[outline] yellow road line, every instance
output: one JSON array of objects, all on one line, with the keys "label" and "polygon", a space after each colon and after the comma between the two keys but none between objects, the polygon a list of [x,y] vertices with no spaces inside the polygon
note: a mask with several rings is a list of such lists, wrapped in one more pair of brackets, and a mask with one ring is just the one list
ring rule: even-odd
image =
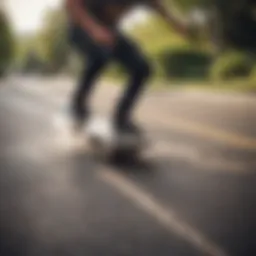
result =
[{"label": "yellow road line", "polygon": [[217,245],[208,239],[199,231],[192,227],[183,220],[177,216],[173,210],[162,205],[150,194],[144,191],[123,175],[117,172],[109,170],[102,170],[99,174],[99,178],[104,182],[108,184],[115,189],[121,194],[128,199],[135,205],[142,210],[159,222],[159,224],[172,234],[177,235],[192,245],[201,252],[203,252],[202,256],[203,255],[212,256],[227,256],[228,254],[221,248]]},{"label": "yellow road line", "polygon": [[150,112],[151,116],[150,118],[152,123],[152,118],[156,124],[160,124],[176,131],[188,134],[193,134],[199,137],[216,142],[226,144],[233,147],[238,148],[250,150],[256,150],[256,139],[246,136],[214,127],[204,124],[188,120],[174,116],[170,114],[170,118],[167,119],[166,117],[158,113],[154,113]]},{"label": "yellow road line", "polygon": [[192,132],[197,135],[201,136],[205,138],[209,138],[218,142],[225,143],[231,146],[242,148],[251,149],[255,149],[256,151],[256,139],[254,138],[250,138],[246,136],[226,131],[206,125],[200,124],[190,121],[180,119],[176,118],[171,118],[174,122],[174,124],[173,125],[183,131],[188,131]]}]

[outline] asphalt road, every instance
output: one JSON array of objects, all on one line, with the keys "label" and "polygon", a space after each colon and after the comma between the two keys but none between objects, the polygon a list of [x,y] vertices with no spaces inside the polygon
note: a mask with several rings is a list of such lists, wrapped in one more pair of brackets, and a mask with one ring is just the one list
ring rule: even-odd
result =
[{"label": "asphalt road", "polygon": [[[145,129],[151,141],[143,162],[117,165],[104,164],[92,158],[84,140],[70,135],[60,119],[72,89],[72,81],[63,78],[15,77],[1,83],[0,102],[0,256],[85,256],[145,256],[195,256],[223,256],[227,255],[242,256],[256,256],[256,250],[256,104],[253,96],[221,95],[206,93],[175,91],[160,91],[147,93],[138,107],[137,117]],[[96,113],[110,113],[119,94],[119,89],[103,85],[95,92],[93,104]]]}]

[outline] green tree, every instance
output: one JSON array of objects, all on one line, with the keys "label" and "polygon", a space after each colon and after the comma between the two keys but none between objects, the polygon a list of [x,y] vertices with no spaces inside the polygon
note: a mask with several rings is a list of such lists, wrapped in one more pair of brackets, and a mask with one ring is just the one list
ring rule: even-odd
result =
[{"label": "green tree", "polygon": [[206,12],[208,19],[208,23],[210,30],[210,38],[216,47],[217,50],[220,51],[225,50],[231,48],[235,48],[241,50],[256,50],[256,21],[255,17],[256,7],[256,1],[254,0],[183,0],[167,0],[165,1],[171,5],[173,1],[185,14],[189,13],[194,7],[199,7],[203,8]]},{"label": "green tree", "polygon": [[210,7],[212,16],[212,31],[214,31],[213,37],[220,51],[226,50],[230,48],[235,48],[241,50],[256,50],[256,33],[255,35],[256,27],[255,11],[256,9],[256,1],[254,0],[212,0]]},{"label": "green tree", "polygon": [[44,61],[45,61],[49,71],[52,72],[59,72],[64,68],[67,63],[69,54],[69,47],[67,39],[67,33],[66,35],[67,30],[65,13],[61,8],[56,10],[49,10],[46,15],[44,21],[43,29],[38,35],[36,44],[38,45],[38,50]]},{"label": "green tree", "polygon": [[5,14],[1,9],[0,11],[0,77],[3,76],[9,67],[13,58],[14,54],[14,37],[8,20]]}]

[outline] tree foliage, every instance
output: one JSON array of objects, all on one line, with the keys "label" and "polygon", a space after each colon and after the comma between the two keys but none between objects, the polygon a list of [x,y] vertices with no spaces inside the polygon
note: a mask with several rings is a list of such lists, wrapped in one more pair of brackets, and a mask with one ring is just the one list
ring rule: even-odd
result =
[{"label": "tree foliage", "polygon": [[256,8],[256,1],[254,0],[184,0],[167,0],[165,1],[171,5],[174,2],[178,7],[186,13],[190,11],[195,7],[199,7],[203,8],[206,12],[208,19],[210,31],[210,37],[218,50],[220,51],[229,49],[231,47],[241,50],[248,50],[256,51],[256,20],[255,16]]},{"label": "tree foliage", "polygon": [[[163,53],[169,51],[173,54],[177,51],[186,52],[186,56],[191,56],[188,52],[194,53],[198,51],[209,55],[209,46],[215,45],[217,49],[225,50],[230,48],[251,49],[256,47],[256,22],[252,15],[252,7],[255,6],[255,0],[165,0],[170,7],[178,10],[185,19],[190,17],[191,12],[195,8],[200,9],[208,18],[207,23],[209,30],[208,38],[204,38],[200,42],[190,43],[176,33],[160,18],[154,15],[148,18],[146,22],[137,25],[133,30],[129,32],[141,45],[144,51],[158,64],[159,53]],[[70,55],[70,50],[67,38],[67,26],[64,9],[56,9],[54,10],[49,10],[45,16],[44,20],[43,27],[34,38],[30,40],[22,50],[26,48],[27,56],[30,58],[25,63],[35,63],[35,59],[43,62],[49,71],[54,72],[58,72],[64,69],[68,63]],[[180,56],[184,59],[184,55]],[[187,61],[181,62],[186,63]]]},{"label": "tree foliage", "polygon": [[61,9],[56,10],[52,10],[48,11],[44,19],[44,24],[42,29],[37,37],[37,42],[40,54],[43,59],[48,67],[49,71],[56,72],[60,71],[65,65],[67,61],[69,54],[69,48],[67,38],[67,32],[65,12]]},{"label": "tree foliage", "polygon": [[7,18],[4,12],[2,11],[0,11],[0,76],[4,75],[4,74],[8,68],[13,58],[14,52],[14,36],[13,36],[11,28]]},{"label": "tree foliage", "polygon": [[213,0],[213,6],[215,13],[215,24],[217,32],[221,50],[225,50],[231,47],[241,50],[256,50],[256,33],[255,35],[256,27],[256,21],[255,17],[256,1],[254,0],[228,0],[224,1],[220,0]]}]

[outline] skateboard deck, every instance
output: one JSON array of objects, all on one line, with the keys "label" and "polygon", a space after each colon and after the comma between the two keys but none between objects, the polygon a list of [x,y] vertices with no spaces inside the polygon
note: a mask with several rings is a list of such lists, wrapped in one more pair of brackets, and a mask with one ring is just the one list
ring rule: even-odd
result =
[{"label": "skateboard deck", "polygon": [[117,133],[114,128],[111,122],[107,118],[101,117],[96,117],[91,120],[88,124],[86,131],[89,146],[93,152],[95,156],[99,157],[105,160],[111,160],[109,161],[115,160],[128,159],[126,158],[132,159],[140,157],[141,154],[146,145],[146,141],[144,136],[127,133]]},{"label": "skateboard deck", "polygon": [[78,133],[74,131],[74,125],[68,114],[64,110],[55,116],[54,122],[57,132],[60,144],[69,148],[67,150],[85,150],[97,159],[109,162],[136,161],[140,161],[142,154],[148,143],[144,135],[138,135],[126,133],[117,133],[114,128],[112,123],[109,118],[102,116],[93,116]]}]

